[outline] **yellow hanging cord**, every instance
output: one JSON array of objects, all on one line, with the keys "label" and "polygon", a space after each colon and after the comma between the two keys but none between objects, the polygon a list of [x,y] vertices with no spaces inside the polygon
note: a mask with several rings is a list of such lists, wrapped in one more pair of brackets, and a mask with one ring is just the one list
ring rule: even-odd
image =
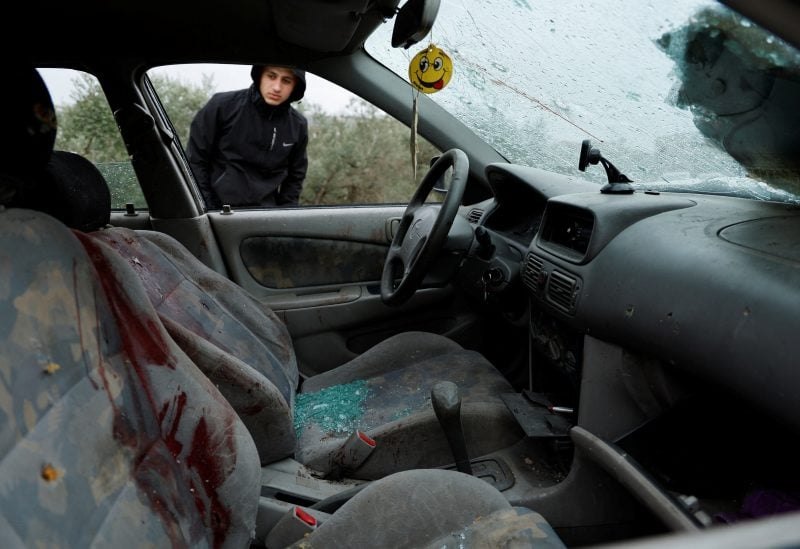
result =
[{"label": "yellow hanging cord", "polygon": [[418,102],[419,90],[413,90],[412,115],[410,141],[410,147],[412,167],[412,180],[415,186],[417,181],[417,164],[418,146],[417,142],[418,124]]}]

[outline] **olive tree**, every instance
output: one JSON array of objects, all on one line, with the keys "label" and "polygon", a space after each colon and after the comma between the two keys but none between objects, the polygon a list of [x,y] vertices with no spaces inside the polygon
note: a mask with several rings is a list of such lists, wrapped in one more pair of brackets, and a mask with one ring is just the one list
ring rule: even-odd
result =
[{"label": "olive tree", "polygon": [[426,170],[430,159],[437,151],[429,142],[418,138],[417,175],[415,179],[411,153],[411,135],[408,127],[381,112],[373,106],[359,99],[352,99],[345,112],[330,114],[313,104],[304,111],[309,120],[309,168],[301,197],[301,204],[351,204],[407,202],[413,193],[419,180]]}]

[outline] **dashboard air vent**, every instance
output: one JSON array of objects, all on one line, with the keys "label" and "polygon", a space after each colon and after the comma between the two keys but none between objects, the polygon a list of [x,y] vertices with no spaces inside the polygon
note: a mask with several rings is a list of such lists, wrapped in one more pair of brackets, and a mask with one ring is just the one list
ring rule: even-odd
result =
[{"label": "dashboard air vent", "polygon": [[531,253],[527,255],[522,277],[523,277],[523,281],[527,287],[536,292],[538,292],[540,288],[540,283],[544,268],[543,263],[541,260]]},{"label": "dashboard air vent", "polygon": [[555,305],[566,312],[571,313],[575,312],[576,305],[579,292],[579,287],[577,279],[557,271],[553,271],[550,276],[547,288],[547,298]]},{"label": "dashboard air vent", "polygon": [[474,224],[478,223],[484,214],[484,210],[477,208],[472,208],[467,215],[467,219],[470,223]]}]

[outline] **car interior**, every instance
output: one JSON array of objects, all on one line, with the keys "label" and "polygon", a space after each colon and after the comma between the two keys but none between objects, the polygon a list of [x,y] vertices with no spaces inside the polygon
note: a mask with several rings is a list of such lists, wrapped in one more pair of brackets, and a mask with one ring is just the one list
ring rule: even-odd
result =
[{"label": "car interior", "polygon": [[[30,32],[15,48],[2,91],[4,120],[0,172],[0,537],[3,547],[171,546],[176,547],[676,547],[788,547],[800,545],[800,371],[797,367],[800,295],[800,200],[746,199],[729,194],[636,187],[602,141],[583,138],[572,157],[582,176],[513,161],[427,94],[412,94],[413,86],[368,53],[364,43],[389,25],[393,50],[423,47],[442,16],[439,0],[326,0],[157,3],[45,3],[46,18],[23,9],[9,21]],[[174,115],[153,70],[195,63],[296,66],[341,87],[412,130],[413,189],[403,202],[206,209],[190,169]],[[719,149],[758,175],[763,157],[779,158],[781,177],[797,182],[799,69],[770,67],[768,77],[743,70],[739,88],[723,81],[726,71],[747,64],[742,48],[701,32],[687,51],[716,57],[685,78],[681,97],[701,112],[738,108],[758,90],[761,118],[736,112],[695,123],[710,140],[726,132]],[[117,202],[115,175],[84,151],[58,148],[76,118],[62,113],[44,73],[65,68],[90,74],[118,132],[141,202]],[[729,0],[723,6],[798,47],[800,6],[776,0],[755,4]],[[438,151],[431,159],[415,157],[417,133]],[[379,164],[364,151],[365,164]]]}]

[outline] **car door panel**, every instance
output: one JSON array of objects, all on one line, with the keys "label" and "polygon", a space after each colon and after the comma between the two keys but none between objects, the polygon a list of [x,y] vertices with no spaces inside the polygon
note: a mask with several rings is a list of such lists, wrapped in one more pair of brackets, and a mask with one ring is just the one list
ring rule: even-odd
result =
[{"label": "car door panel", "polygon": [[400,206],[379,207],[293,208],[261,210],[237,210],[230,213],[209,213],[213,228],[233,280],[261,299],[281,298],[284,302],[288,294],[326,292],[347,285],[377,282],[389,241],[386,229],[387,219],[401,215],[403,210]]},{"label": "car door panel", "polygon": [[288,236],[254,236],[243,239],[240,244],[240,253],[245,269],[262,286],[279,289],[297,288],[335,284],[368,283],[380,279],[387,246],[382,244],[345,240]]},{"label": "car door panel", "polygon": [[209,215],[231,278],[274,309],[287,324],[292,335],[302,371],[313,374],[341,364],[383,339],[401,331],[417,329],[448,334],[461,333],[474,322],[474,315],[457,313],[453,307],[453,291],[449,286],[422,289],[402,307],[389,307],[382,302],[380,295],[380,278],[393,227],[405,208],[401,206],[298,208],[235,211],[231,213],[213,213]]}]

